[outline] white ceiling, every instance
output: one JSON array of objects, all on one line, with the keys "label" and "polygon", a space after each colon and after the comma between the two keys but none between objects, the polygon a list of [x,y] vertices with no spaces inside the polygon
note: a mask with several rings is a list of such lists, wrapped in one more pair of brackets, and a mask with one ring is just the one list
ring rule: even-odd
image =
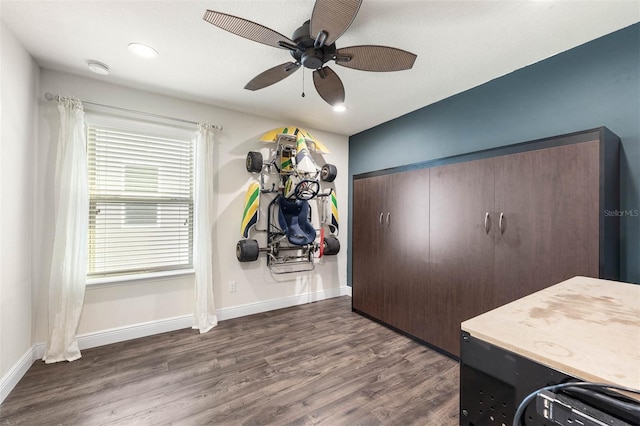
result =
[{"label": "white ceiling", "polygon": [[[226,32],[202,20],[205,9],[211,9],[249,19],[290,37],[295,29],[310,17],[315,0],[157,1],[150,0],[72,1],[21,1],[1,0],[0,17],[41,67],[75,74],[277,119],[286,124],[306,126],[346,135],[351,135],[635,23],[640,20],[640,2],[636,0],[558,0],[554,1],[496,0],[451,1],[441,0],[365,0],[353,24],[336,43],[337,48],[363,44],[389,45],[418,54],[413,69],[394,73],[372,73],[331,65],[345,85],[347,112],[337,113],[315,93],[310,70],[304,70],[305,98],[301,97],[304,73],[299,71],[281,82],[256,92],[244,90],[244,85],[260,72],[291,59],[289,52],[253,42]],[[161,55],[156,59],[146,60],[132,56],[126,47],[130,42],[141,42],[154,47]],[[111,72],[107,78],[90,73],[85,62],[91,59],[107,63]]]}]

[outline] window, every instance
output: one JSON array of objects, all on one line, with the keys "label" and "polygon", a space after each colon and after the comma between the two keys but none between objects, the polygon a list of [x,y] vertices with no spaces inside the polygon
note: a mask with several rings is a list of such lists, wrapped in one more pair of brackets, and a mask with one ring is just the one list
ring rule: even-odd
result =
[{"label": "window", "polygon": [[185,133],[152,131],[94,124],[88,124],[87,129],[89,186],[90,198],[89,221],[89,251],[88,278],[96,278],[187,269],[192,268],[193,230],[193,172],[194,140]]},{"label": "window", "polygon": [[[131,194],[138,192],[145,193],[152,193],[157,194],[158,190],[158,167],[138,164],[124,164],[124,191]],[[155,204],[130,202],[125,207],[123,223],[130,226],[156,226],[158,223],[158,206]]]}]

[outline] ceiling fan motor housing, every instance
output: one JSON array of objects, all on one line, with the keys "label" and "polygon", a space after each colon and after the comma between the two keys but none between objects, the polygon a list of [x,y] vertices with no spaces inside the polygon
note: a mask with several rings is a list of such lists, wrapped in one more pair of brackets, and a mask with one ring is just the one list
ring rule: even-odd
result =
[{"label": "ceiling fan motor housing", "polygon": [[305,67],[311,69],[318,69],[322,67],[322,65],[332,59],[335,55],[336,50],[335,43],[328,45],[324,45],[317,49],[313,47],[316,40],[312,38],[309,31],[310,21],[306,21],[303,25],[294,31],[292,39],[295,42],[298,49],[295,51],[291,51],[291,55],[295,58],[296,62],[300,63]]}]

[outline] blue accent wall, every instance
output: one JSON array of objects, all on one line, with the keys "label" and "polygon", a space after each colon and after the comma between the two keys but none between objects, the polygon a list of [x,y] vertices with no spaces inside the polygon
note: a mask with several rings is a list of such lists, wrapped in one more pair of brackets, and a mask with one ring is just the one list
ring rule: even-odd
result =
[{"label": "blue accent wall", "polygon": [[[618,31],[405,115],[349,137],[349,189],[351,194],[353,175],[537,139],[605,126],[621,138],[620,164],[620,182],[621,210],[628,211],[629,215],[621,217],[621,280],[640,284],[640,217],[633,214],[640,209],[640,23]],[[348,244],[349,255],[348,276],[351,285],[351,233]],[[352,221],[352,196],[349,207],[349,220]]]}]

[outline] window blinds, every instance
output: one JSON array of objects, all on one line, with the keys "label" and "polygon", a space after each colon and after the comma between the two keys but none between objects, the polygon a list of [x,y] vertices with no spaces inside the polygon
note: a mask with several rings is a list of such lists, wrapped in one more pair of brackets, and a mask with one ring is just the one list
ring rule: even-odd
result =
[{"label": "window blinds", "polygon": [[88,278],[94,278],[192,268],[193,242],[193,140],[169,134],[150,134],[146,132],[125,130],[94,125],[87,126],[89,188],[90,194],[89,225],[89,257]]}]

